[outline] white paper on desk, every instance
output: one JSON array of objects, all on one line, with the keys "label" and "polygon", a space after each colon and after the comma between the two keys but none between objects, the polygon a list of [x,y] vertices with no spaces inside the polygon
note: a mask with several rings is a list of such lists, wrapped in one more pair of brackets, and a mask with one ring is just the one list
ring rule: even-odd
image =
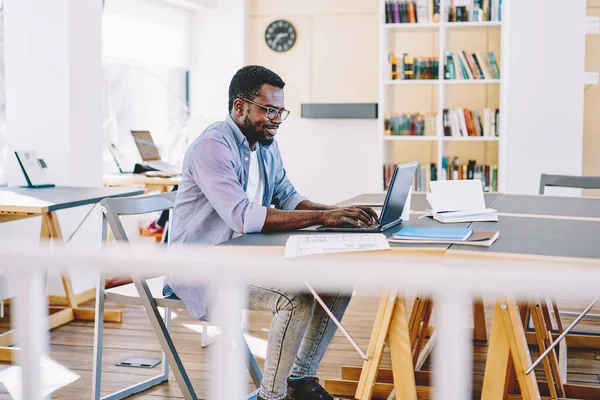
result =
[{"label": "white paper on desk", "polygon": [[347,234],[327,234],[305,235],[291,235],[286,242],[285,253],[286,258],[317,254],[364,251],[389,250],[390,246],[386,239],[385,235],[378,233],[353,233]]},{"label": "white paper on desk", "polygon": [[426,197],[431,207],[433,213],[460,211],[468,211],[474,213],[480,213],[485,211],[486,207],[483,192],[481,180],[448,180],[444,181],[430,181],[430,192]]},{"label": "white paper on desk", "polygon": [[[81,377],[67,368],[46,356],[42,356],[41,361],[42,395],[45,397],[49,395],[60,388],[70,384]],[[22,374],[22,368],[18,366],[11,366],[0,372],[0,382],[2,382],[11,396],[15,400],[21,400],[23,396],[22,382],[21,378]]]}]

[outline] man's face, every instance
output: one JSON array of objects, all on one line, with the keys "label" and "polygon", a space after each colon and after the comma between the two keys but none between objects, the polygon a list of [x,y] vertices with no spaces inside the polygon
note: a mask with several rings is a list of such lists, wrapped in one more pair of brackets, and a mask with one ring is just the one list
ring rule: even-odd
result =
[{"label": "man's face", "polygon": [[240,129],[251,143],[259,143],[264,146],[270,146],[273,142],[275,136],[282,120],[280,115],[276,115],[274,119],[267,118],[268,110],[265,108],[273,108],[279,110],[284,109],[284,95],[282,89],[266,84],[261,87],[258,95],[254,99],[250,99],[253,103],[245,101],[244,109],[243,122]]}]

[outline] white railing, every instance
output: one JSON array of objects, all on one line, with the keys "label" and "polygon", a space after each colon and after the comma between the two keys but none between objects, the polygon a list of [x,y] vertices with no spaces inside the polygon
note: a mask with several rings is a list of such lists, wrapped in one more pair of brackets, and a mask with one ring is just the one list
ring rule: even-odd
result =
[{"label": "white railing", "polygon": [[243,285],[248,283],[274,285],[305,290],[304,282],[308,280],[315,290],[332,290],[352,287],[357,290],[382,291],[393,287],[402,290],[418,290],[433,296],[436,306],[437,344],[435,348],[434,377],[435,399],[458,400],[470,399],[471,351],[470,338],[465,329],[469,324],[472,295],[489,297],[511,295],[523,297],[538,293],[569,299],[586,300],[596,297],[600,286],[600,268],[583,264],[574,265],[560,259],[544,262],[513,258],[446,258],[411,255],[389,257],[367,252],[341,255],[327,255],[283,259],[283,252],[265,251],[250,247],[215,247],[202,249],[190,247],[132,246],[113,245],[105,248],[55,245],[38,245],[24,246],[22,241],[3,241],[0,245],[1,266],[15,279],[19,289],[16,299],[15,322],[17,341],[22,346],[17,363],[23,367],[23,399],[40,399],[41,378],[39,368],[41,355],[46,354],[49,347],[45,321],[47,306],[44,291],[44,279],[47,273],[68,268],[86,269],[92,275],[102,270],[107,274],[142,273],[149,276],[169,274],[183,279],[211,284],[217,294],[214,302],[216,322],[223,332],[214,349],[214,365],[210,398],[240,399],[245,397],[247,377],[238,349],[231,345],[239,332]]}]

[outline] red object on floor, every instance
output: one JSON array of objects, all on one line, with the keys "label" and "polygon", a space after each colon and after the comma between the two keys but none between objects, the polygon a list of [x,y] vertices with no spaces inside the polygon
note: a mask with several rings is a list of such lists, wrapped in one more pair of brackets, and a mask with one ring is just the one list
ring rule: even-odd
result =
[{"label": "red object on floor", "polygon": [[108,289],[124,285],[129,284],[133,282],[130,277],[117,277],[113,278],[109,281],[105,283],[105,289]]},{"label": "red object on floor", "polygon": [[162,237],[164,231],[164,227],[159,226],[155,223],[157,222],[152,222],[147,228],[143,228],[140,230],[140,234],[144,236],[156,237],[158,238]]}]

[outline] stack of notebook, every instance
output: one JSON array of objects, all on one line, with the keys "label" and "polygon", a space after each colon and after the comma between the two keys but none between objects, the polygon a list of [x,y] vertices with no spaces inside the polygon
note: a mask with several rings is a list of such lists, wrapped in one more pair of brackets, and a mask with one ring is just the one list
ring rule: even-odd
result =
[{"label": "stack of notebook", "polygon": [[420,227],[414,227],[406,226],[395,233],[387,240],[394,243],[423,243],[446,244],[458,244],[480,246],[488,247],[495,242],[499,235],[498,231],[475,231],[470,228],[450,228]]}]

